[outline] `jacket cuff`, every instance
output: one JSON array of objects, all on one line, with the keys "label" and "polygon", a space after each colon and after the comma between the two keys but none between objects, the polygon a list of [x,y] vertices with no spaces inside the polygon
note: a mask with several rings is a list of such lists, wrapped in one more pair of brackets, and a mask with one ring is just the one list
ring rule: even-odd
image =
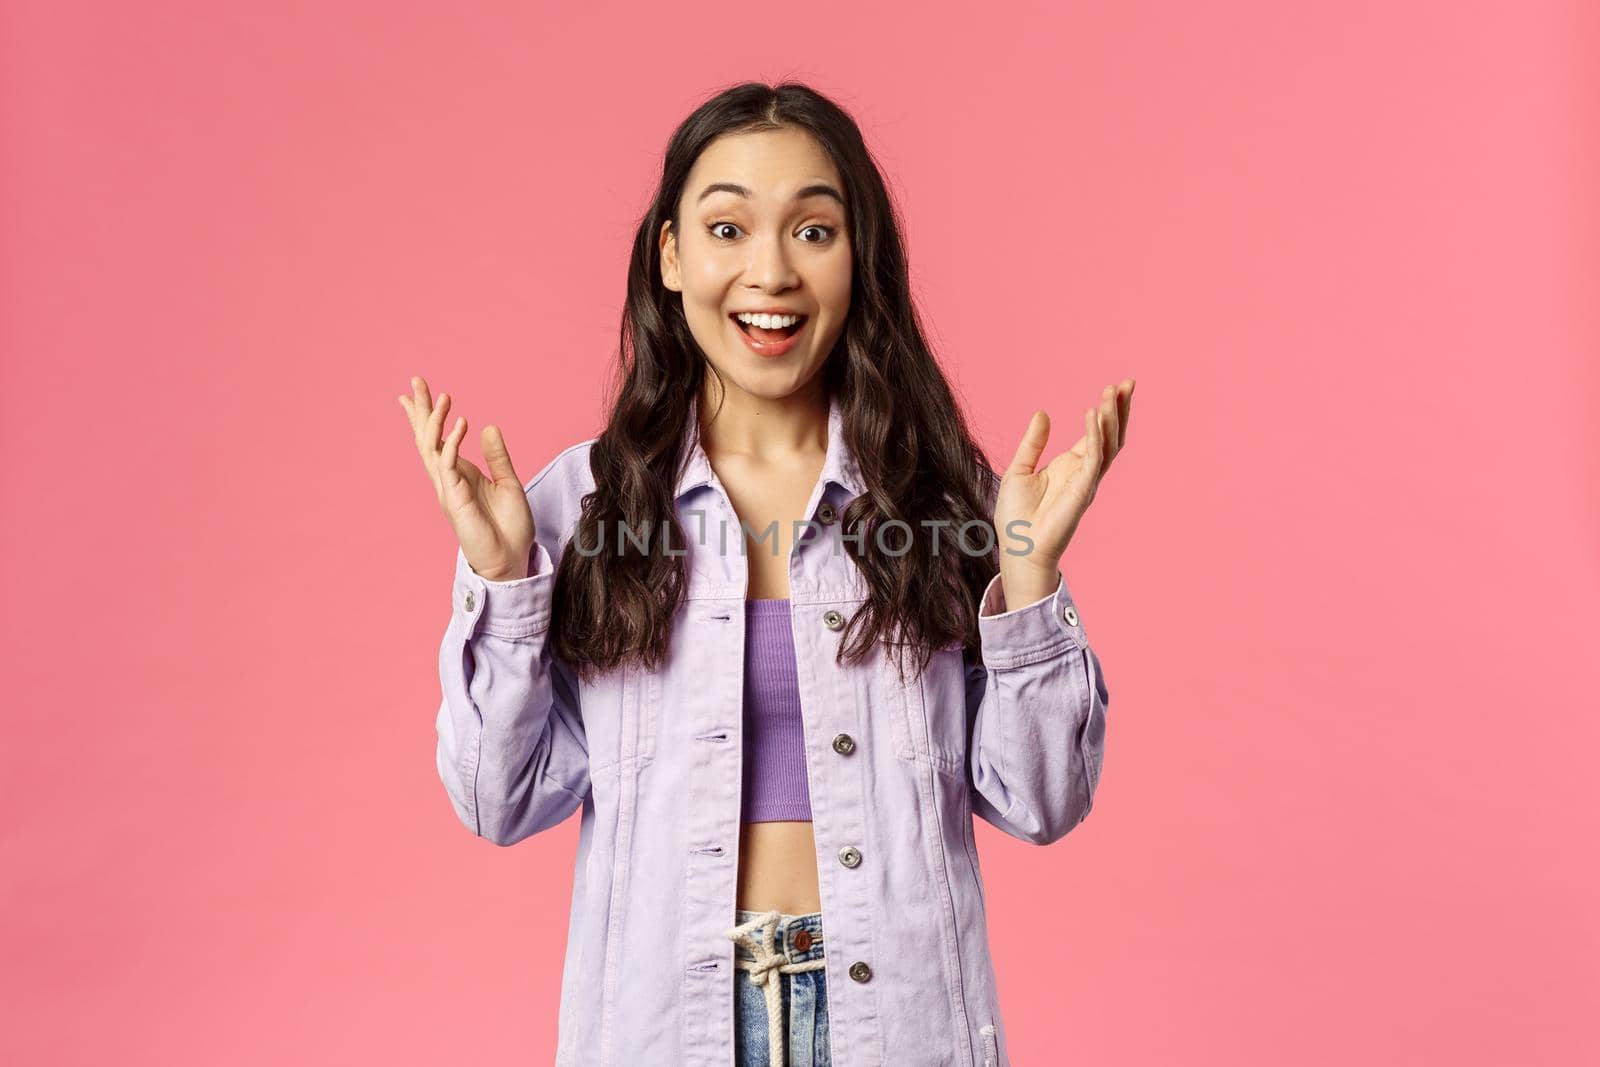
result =
[{"label": "jacket cuff", "polygon": [[1058,584],[1055,591],[1029,604],[1009,609],[1005,602],[1001,576],[997,573],[988,584],[980,601],[978,623],[984,664],[996,668],[1018,667],[1055,656],[1065,650],[1086,648],[1088,642],[1065,578],[1058,573]]},{"label": "jacket cuff", "polygon": [[530,559],[531,571],[528,577],[505,582],[491,581],[474,572],[458,545],[453,587],[453,610],[455,619],[469,637],[478,632],[509,639],[525,638],[546,630],[550,626],[555,572],[552,558],[543,544],[537,541]]}]

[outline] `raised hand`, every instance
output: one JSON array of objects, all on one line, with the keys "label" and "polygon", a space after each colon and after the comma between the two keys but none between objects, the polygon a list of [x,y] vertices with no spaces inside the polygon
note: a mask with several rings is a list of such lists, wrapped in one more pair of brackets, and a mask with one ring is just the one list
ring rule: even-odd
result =
[{"label": "raised hand", "polygon": [[[1050,419],[1044,410],[1035,411],[999,487],[993,520],[1001,548],[1000,559],[1008,603],[1030,602],[1038,596],[1014,599],[1010,586],[1027,584],[1021,595],[1037,592],[1039,597],[1054,589],[1059,561],[1112,462],[1125,443],[1135,381],[1131,377],[1104,389],[1098,407],[1084,411],[1085,434],[1069,449],[1040,469],[1038,465],[1049,437]],[[1028,555],[1012,556],[1007,551],[1023,547],[1007,528],[1014,519],[1029,523],[1016,531],[1035,542]]]},{"label": "raised hand", "polygon": [[447,393],[431,400],[427,383],[420,377],[411,378],[412,395],[396,397],[409,417],[419,453],[436,491],[438,501],[451,524],[467,562],[478,575],[491,581],[508,581],[526,577],[536,532],[532,513],[498,427],[490,424],[481,431],[480,445],[490,471],[488,477],[457,453],[468,426],[464,417],[457,419],[448,436],[441,439],[441,431],[451,403]]}]

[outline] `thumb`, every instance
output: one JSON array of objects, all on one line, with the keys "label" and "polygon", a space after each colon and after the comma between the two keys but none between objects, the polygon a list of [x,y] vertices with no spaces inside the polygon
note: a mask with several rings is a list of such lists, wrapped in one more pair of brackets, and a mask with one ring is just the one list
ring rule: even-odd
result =
[{"label": "thumb", "polygon": [[515,471],[502,434],[498,426],[490,425],[484,428],[481,434],[481,449],[488,467],[492,482],[498,485],[507,480],[520,488],[522,484]]},{"label": "thumb", "polygon": [[1050,421],[1047,413],[1041,409],[1035,411],[1007,469],[1007,474],[1033,474],[1038,464],[1049,436]]}]

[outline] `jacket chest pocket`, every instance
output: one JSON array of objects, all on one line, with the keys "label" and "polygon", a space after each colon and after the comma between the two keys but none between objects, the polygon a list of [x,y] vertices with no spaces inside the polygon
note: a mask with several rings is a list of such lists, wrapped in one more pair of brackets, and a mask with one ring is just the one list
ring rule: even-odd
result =
[{"label": "jacket chest pocket", "polygon": [[610,672],[583,689],[581,705],[592,773],[653,759],[661,705],[661,679],[657,673],[631,664]]},{"label": "jacket chest pocket", "polygon": [[953,776],[963,776],[966,755],[965,670],[962,647],[957,643],[933,650],[926,667],[919,675],[913,675],[914,664],[907,662],[907,678],[901,679],[892,660],[885,660],[886,684],[895,721],[896,749],[902,759],[923,763]]}]

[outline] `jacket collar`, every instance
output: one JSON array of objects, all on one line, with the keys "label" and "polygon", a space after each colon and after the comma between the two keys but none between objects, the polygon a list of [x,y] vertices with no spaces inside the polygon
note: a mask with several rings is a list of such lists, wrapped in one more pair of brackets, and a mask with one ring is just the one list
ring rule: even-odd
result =
[{"label": "jacket collar", "polygon": [[[845,488],[852,498],[864,492],[859,466],[844,440],[842,411],[836,394],[830,391],[826,451],[821,477],[825,485],[830,482]],[[701,444],[698,411],[699,394],[690,397],[684,446],[680,448],[678,468],[681,472],[675,491],[675,499],[679,499],[696,489],[716,482],[716,477]]]}]

